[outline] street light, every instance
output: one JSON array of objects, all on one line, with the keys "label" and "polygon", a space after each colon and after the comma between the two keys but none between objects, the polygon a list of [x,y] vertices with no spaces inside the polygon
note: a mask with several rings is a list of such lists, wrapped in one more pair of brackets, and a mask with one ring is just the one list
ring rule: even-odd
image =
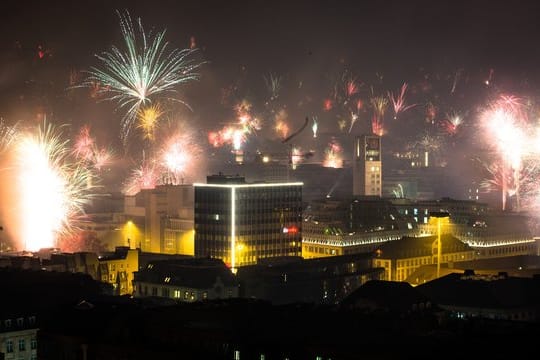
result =
[{"label": "street light", "polygon": [[429,214],[430,218],[436,218],[437,220],[437,278],[441,277],[440,276],[441,252],[442,254],[441,233],[441,221],[445,218],[447,222],[448,221],[450,214],[447,212],[430,212]]}]

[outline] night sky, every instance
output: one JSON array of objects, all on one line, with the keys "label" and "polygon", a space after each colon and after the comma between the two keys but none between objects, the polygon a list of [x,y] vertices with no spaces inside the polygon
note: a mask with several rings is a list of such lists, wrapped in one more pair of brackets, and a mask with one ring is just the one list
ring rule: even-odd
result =
[{"label": "night sky", "polygon": [[[339,142],[348,158],[352,135],[370,131],[370,98],[398,92],[403,83],[408,83],[407,104],[416,105],[393,120],[392,105],[388,105],[385,116],[385,149],[395,151],[418,142],[424,134],[440,136],[449,157],[441,162],[466,172],[471,171],[471,153],[483,148],[475,121],[481,109],[491,99],[501,94],[513,94],[537,100],[540,54],[538,45],[540,5],[537,1],[272,1],[101,1],[83,2],[61,1],[6,1],[0,23],[0,116],[8,123],[20,122],[31,123],[45,114],[51,122],[72,124],[72,137],[84,124],[90,124],[95,135],[101,142],[120,149],[118,122],[122,115],[113,102],[92,100],[83,89],[68,90],[70,73],[77,73],[80,80],[91,66],[100,66],[94,55],[123,44],[116,10],[128,10],[133,19],[140,17],[147,32],[166,30],[166,39],[174,48],[187,48],[193,36],[204,64],[200,69],[201,80],[180,87],[179,96],[193,108],[175,107],[173,112],[187,123],[201,139],[235,120],[234,105],[243,100],[253,103],[252,112],[263,120],[264,127],[245,142],[246,151],[283,151],[279,136],[272,131],[272,118],[267,105],[268,90],[264,81],[271,74],[280,77],[282,86],[276,107],[286,109],[291,133],[302,125],[305,117],[318,118],[320,135],[316,144],[307,129],[294,140],[305,150],[315,150],[314,160],[321,161],[329,142]],[[339,128],[339,122],[347,120],[349,108],[338,102],[336,90],[345,79],[354,79],[359,88],[357,96],[363,103],[357,123],[348,131],[349,125]],[[459,113],[464,119],[463,133],[445,137],[434,124],[445,119],[451,113]],[[128,166],[135,166],[141,157],[140,145],[134,140],[130,148],[116,151],[131,159]],[[227,152],[231,149],[214,149],[204,141],[205,153]],[[324,101],[335,97],[335,105],[329,110],[324,108]],[[427,110],[432,104],[437,113],[427,120]],[[198,169],[197,180],[206,175],[204,169]]]}]

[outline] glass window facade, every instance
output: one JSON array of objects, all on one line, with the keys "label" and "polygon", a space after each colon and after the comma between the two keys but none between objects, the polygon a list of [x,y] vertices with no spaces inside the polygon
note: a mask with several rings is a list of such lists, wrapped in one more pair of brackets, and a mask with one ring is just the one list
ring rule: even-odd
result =
[{"label": "glass window facade", "polygon": [[302,183],[289,183],[287,184],[267,184],[263,186],[259,184],[236,186],[214,186],[210,184],[201,186],[195,186],[195,257],[209,257],[222,259],[227,265],[235,267],[246,265],[256,264],[258,258],[282,256],[301,256],[302,198]]}]

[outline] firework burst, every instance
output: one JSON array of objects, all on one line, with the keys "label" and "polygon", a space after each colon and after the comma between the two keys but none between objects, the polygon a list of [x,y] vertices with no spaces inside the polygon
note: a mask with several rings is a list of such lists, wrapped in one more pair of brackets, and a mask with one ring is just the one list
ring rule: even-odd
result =
[{"label": "firework burst", "polygon": [[409,105],[405,105],[405,95],[408,85],[407,83],[403,83],[402,87],[401,88],[400,94],[396,96],[392,92],[388,92],[388,96],[393,105],[394,113],[394,119],[397,119],[397,114],[405,111],[417,105],[415,104]]},{"label": "firework burst", "polygon": [[[89,76],[82,85],[92,87],[99,83],[98,93],[104,94],[108,100],[115,101],[121,109],[127,109],[121,124],[121,137],[125,143],[130,133],[134,121],[141,106],[150,102],[154,96],[159,95],[170,97],[179,85],[199,78],[199,74],[194,72],[203,64],[193,58],[196,49],[170,49],[169,43],[165,41],[165,31],[159,32],[153,36],[146,34],[139,17],[135,27],[127,11],[123,14],[118,12],[120,19],[120,25],[125,45],[125,51],[113,45],[112,50],[96,56],[102,63],[102,68],[93,67],[88,71]],[[182,100],[172,99],[184,103]]]},{"label": "firework burst", "polygon": [[62,131],[50,124],[45,124],[38,129],[37,134],[24,134],[17,143],[16,155],[16,165],[19,182],[18,187],[20,209],[19,216],[24,248],[32,251],[47,247],[58,246],[58,239],[75,230],[71,222],[84,214],[84,205],[88,203],[92,196],[93,182],[93,174],[84,166],[79,163],[71,161],[67,140],[62,140]]},{"label": "firework burst", "polygon": [[139,122],[137,128],[141,129],[143,135],[143,139],[151,141],[155,141],[155,132],[158,125],[158,121],[164,113],[159,103],[155,103],[148,106],[141,107],[138,112],[138,116]]}]

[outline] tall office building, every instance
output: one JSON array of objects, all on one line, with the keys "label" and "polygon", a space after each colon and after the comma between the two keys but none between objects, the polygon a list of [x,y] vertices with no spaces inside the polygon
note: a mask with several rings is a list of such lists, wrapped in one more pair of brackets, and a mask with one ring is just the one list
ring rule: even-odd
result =
[{"label": "tall office building", "polygon": [[353,196],[381,196],[382,192],[382,164],[381,137],[374,135],[365,135],[355,138],[353,161]]},{"label": "tall office building", "polygon": [[256,264],[258,259],[282,256],[301,256],[302,196],[302,182],[263,183],[245,183],[245,177],[220,175],[207,176],[207,184],[194,184],[195,190],[195,257],[220,258],[233,269],[240,266]]}]

